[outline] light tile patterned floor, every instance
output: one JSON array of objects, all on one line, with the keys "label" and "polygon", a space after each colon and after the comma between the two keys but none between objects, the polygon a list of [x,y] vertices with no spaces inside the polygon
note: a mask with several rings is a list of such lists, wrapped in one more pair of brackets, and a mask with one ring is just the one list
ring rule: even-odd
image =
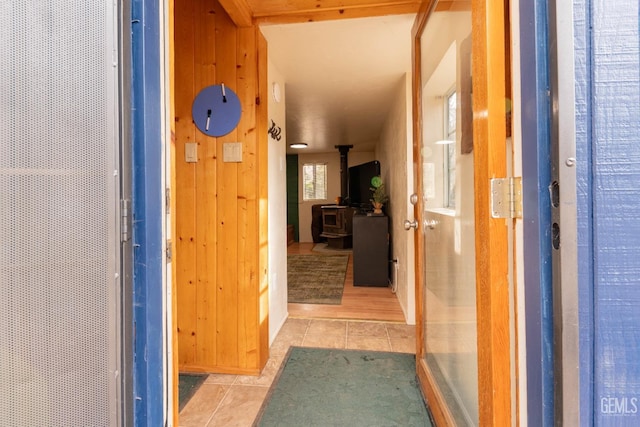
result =
[{"label": "light tile patterned floor", "polygon": [[238,427],[251,426],[290,346],[360,349],[370,350],[415,353],[415,326],[398,323],[337,320],[327,320],[288,318],[271,346],[269,359],[261,376],[251,376],[211,374],[180,413],[180,426],[193,427],[234,426]]}]

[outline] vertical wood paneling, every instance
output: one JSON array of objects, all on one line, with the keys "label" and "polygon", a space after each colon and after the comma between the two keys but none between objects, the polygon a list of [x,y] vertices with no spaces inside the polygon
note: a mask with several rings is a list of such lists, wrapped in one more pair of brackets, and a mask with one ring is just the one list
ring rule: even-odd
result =
[{"label": "vertical wood paneling", "polygon": [[[179,286],[178,292],[179,362],[182,370],[239,373],[258,373],[267,361],[268,339],[262,320],[268,307],[259,300],[262,294],[266,295],[266,278],[262,290],[259,271],[266,270],[266,257],[260,257],[262,247],[266,247],[266,190],[261,197],[262,182],[266,183],[266,149],[259,150],[259,134],[266,133],[266,119],[258,119],[258,115],[266,115],[266,110],[257,114],[258,82],[258,31],[256,27],[238,29],[217,2],[198,0],[177,5],[175,46],[176,56],[176,137],[178,147],[176,165],[177,187],[176,268]],[[196,94],[206,86],[223,83],[237,93],[242,105],[242,115],[238,127],[229,134],[216,138],[207,137],[196,129],[191,117],[191,105]],[[243,159],[241,163],[224,162],[222,155],[223,143],[240,142],[243,147]],[[184,142],[198,142],[199,162],[192,164],[184,162]]]},{"label": "vertical wood paneling", "polygon": [[194,3],[190,2],[175,8],[175,41],[174,47],[175,55],[175,123],[176,183],[175,196],[176,208],[175,212],[176,222],[174,243],[175,247],[174,269],[176,273],[177,325],[179,365],[195,363],[196,339],[196,310],[186,311],[183,307],[196,307],[196,287],[195,204],[196,166],[184,162],[185,143],[195,141],[195,129],[191,120],[191,101],[195,95],[194,78],[194,32],[192,23],[194,18]]},{"label": "vertical wood paneling", "polygon": [[[216,257],[216,248],[214,238],[215,220],[217,213],[215,200],[216,194],[215,178],[216,170],[216,140],[196,130],[195,141],[198,145],[198,161],[195,165],[196,170],[195,205],[196,263],[196,357],[195,362],[201,364],[208,360],[209,355],[215,347],[215,314],[216,302],[215,283],[216,265],[213,261]],[[193,26],[195,34],[194,43],[194,96],[205,87],[216,84],[216,56],[214,32],[210,30],[216,26],[217,16],[206,2],[196,0]]]},{"label": "vertical wood paneling", "polygon": [[[224,142],[238,142],[238,133],[237,128],[227,135],[217,138],[219,152],[217,177],[218,193],[217,205],[218,209],[218,217],[216,235],[218,247],[217,263],[220,267],[217,272],[216,278],[217,296],[219,305],[216,311],[216,332],[217,336],[216,355],[220,366],[238,366],[238,263],[238,209],[237,197],[238,185],[238,164],[222,162],[222,150]],[[218,66],[218,84],[223,83],[237,92],[235,85],[236,74],[237,29],[220,6],[216,4],[216,13],[218,17],[216,24],[216,62]],[[242,121],[247,120],[243,114]]]},{"label": "vertical wood paneling", "polygon": [[256,198],[257,188],[256,173],[256,137],[255,104],[257,80],[257,60],[255,27],[238,29],[237,74],[236,86],[238,95],[243,106],[243,115],[245,119],[238,127],[239,141],[243,143],[243,162],[238,165],[238,227],[237,231],[238,253],[239,294],[244,297],[238,301],[239,323],[239,348],[240,364],[247,364],[252,359],[255,363],[257,336],[257,329],[250,326],[257,325],[257,307],[256,292],[251,292],[258,287],[256,274],[257,262],[257,240],[253,237],[258,235],[258,218],[248,217],[252,213],[257,213]]},{"label": "vertical wood paneling", "polygon": [[268,147],[269,139],[266,131],[268,127],[268,83],[267,79],[268,61],[267,41],[260,31],[256,29],[258,52],[258,78],[257,115],[256,119],[258,179],[257,183],[258,193],[257,205],[258,227],[258,262],[257,275],[259,284],[257,297],[259,314],[258,319],[259,337],[259,356],[258,360],[259,366],[264,366],[269,356],[269,321],[268,314],[269,310],[268,285],[268,201]]}]

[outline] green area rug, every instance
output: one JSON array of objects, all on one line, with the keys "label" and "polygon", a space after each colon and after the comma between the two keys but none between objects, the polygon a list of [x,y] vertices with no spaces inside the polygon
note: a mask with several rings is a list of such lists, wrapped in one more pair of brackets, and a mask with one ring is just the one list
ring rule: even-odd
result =
[{"label": "green area rug", "polygon": [[432,426],[427,409],[418,386],[415,374],[415,356],[411,354],[353,350],[324,349],[292,347],[281,370],[275,380],[255,422],[254,426],[367,426]]},{"label": "green area rug", "polygon": [[352,253],[352,248],[335,248],[329,247],[327,243],[319,243],[313,246],[312,251],[314,252],[332,254],[347,254]]},{"label": "green area rug", "polygon": [[349,255],[311,255],[288,255],[287,267],[288,291],[288,303],[326,304],[340,305],[341,303]]},{"label": "green area rug", "polygon": [[179,410],[182,410],[187,403],[206,379],[208,375],[206,374],[179,374]]}]

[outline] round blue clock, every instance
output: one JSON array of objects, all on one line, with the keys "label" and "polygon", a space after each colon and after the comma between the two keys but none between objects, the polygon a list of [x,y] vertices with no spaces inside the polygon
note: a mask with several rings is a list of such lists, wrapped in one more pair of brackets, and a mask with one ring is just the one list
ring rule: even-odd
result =
[{"label": "round blue clock", "polygon": [[223,84],[206,87],[200,91],[194,100],[192,107],[192,115],[194,122],[200,131],[205,134],[210,136],[217,137],[225,135],[235,129],[240,120],[242,110],[239,97],[230,89]]}]

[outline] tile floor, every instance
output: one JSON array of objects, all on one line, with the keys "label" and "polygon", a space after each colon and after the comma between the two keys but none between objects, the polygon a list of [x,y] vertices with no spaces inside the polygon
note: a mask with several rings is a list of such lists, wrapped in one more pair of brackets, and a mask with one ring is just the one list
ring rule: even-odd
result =
[{"label": "tile floor", "polygon": [[341,320],[329,320],[289,318],[274,341],[270,349],[270,357],[261,376],[252,376],[211,374],[180,413],[180,427],[190,427],[236,426],[238,427],[251,426],[290,346],[358,349],[415,353],[415,326],[399,323]]}]

